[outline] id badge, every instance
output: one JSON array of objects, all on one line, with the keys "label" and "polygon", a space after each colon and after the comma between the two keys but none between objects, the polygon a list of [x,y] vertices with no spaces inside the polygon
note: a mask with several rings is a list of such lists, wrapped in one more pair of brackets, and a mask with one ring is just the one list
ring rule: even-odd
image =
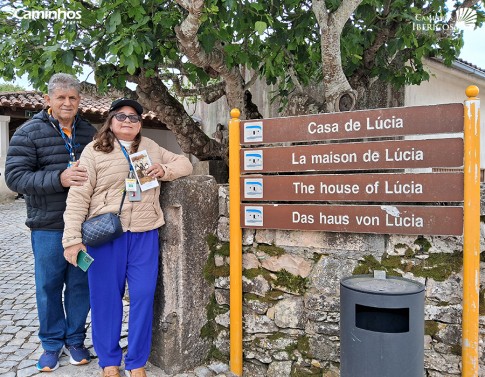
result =
[{"label": "id badge", "polygon": [[68,168],[72,167],[76,162],[75,160],[73,161],[70,160],[68,163]]},{"label": "id badge", "polygon": [[127,178],[126,177],[125,182],[126,191],[130,193],[131,192],[136,192],[137,190],[137,183],[136,179],[132,178]]},{"label": "id badge", "polygon": [[128,191],[127,194],[130,202],[136,202],[141,201],[141,190],[139,185],[137,183],[136,186],[136,190],[134,191]]}]

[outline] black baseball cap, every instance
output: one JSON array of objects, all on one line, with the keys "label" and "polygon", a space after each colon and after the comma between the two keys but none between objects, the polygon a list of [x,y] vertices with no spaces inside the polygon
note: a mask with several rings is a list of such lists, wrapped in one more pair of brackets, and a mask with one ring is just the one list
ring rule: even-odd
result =
[{"label": "black baseball cap", "polygon": [[133,108],[139,114],[137,115],[142,115],[143,111],[143,107],[137,101],[130,99],[126,98],[122,98],[116,100],[112,102],[110,108],[109,107],[109,112],[113,111],[124,106],[129,106]]}]

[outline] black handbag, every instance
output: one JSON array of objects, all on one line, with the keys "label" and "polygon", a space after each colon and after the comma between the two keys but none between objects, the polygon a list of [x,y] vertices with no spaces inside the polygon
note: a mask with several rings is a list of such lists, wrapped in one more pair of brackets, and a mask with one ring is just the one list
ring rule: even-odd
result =
[{"label": "black handbag", "polygon": [[83,222],[81,227],[82,235],[82,243],[87,246],[96,247],[100,246],[117,238],[122,235],[123,231],[122,225],[120,219],[121,212],[126,194],[126,190],[124,190],[122,199],[118,213],[108,213],[96,216]]}]

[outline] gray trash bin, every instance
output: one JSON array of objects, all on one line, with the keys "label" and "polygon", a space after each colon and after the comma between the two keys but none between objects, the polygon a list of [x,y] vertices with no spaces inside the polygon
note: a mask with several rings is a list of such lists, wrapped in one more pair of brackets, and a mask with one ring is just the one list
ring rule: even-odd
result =
[{"label": "gray trash bin", "polygon": [[424,377],[424,285],[418,282],[404,278],[390,277],[383,279],[377,279],[370,275],[358,275],[342,279],[340,283],[340,377]]}]

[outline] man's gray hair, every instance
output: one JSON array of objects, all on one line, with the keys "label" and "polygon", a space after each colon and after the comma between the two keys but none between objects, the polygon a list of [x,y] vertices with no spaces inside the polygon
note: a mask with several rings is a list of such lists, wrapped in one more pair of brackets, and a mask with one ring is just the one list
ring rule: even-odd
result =
[{"label": "man's gray hair", "polygon": [[48,95],[51,96],[55,90],[60,89],[74,89],[80,94],[81,86],[79,80],[73,76],[69,74],[63,73],[57,73],[52,76],[49,81],[48,86]]}]

